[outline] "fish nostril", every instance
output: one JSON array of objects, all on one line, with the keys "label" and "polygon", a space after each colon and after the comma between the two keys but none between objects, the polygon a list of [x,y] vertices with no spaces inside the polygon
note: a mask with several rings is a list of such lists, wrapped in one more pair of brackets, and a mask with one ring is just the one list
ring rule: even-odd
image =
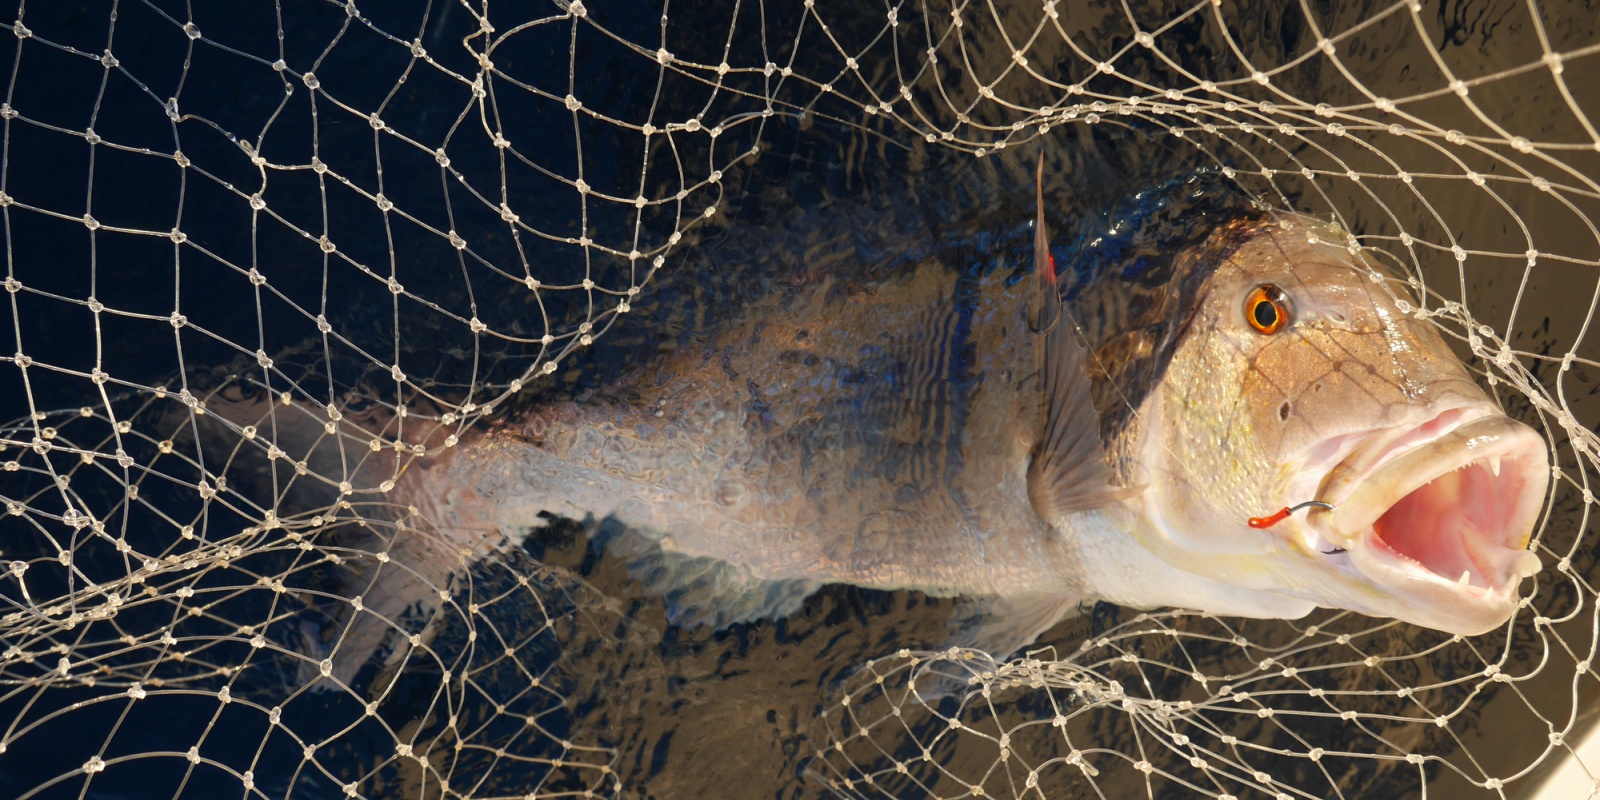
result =
[{"label": "fish nostril", "polygon": [[1289,401],[1285,401],[1279,408],[1278,413],[1280,420],[1287,421],[1291,414],[1291,404]]}]

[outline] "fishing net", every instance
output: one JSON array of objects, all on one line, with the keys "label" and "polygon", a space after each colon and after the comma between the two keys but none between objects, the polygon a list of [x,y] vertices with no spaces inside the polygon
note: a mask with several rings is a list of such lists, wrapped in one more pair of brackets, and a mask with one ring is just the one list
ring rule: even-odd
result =
[{"label": "fishing net", "polygon": [[[135,1],[19,4],[8,26],[0,195],[5,247],[4,427],[0,431],[0,794],[21,797],[554,797],[577,796],[1118,797],[1585,796],[1598,774],[1580,758],[1595,705],[1596,602],[1590,521],[1597,450],[1592,322],[1600,295],[1599,22],[1592,3],[833,3],[640,4]],[[841,261],[891,261],[881,230],[1029,195],[1039,150],[1081,197],[1128,190],[1105,164],[1178,164],[1219,174],[1268,210],[1335,220],[1352,255],[1406,278],[1404,311],[1437,323],[1510,413],[1546,433],[1555,457],[1553,492],[1533,541],[1544,567],[1504,630],[1463,638],[1333,610],[1288,623],[1096,606],[1007,663],[970,651],[928,651],[948,601],[832,587],[793,619],[718,631],[679,628],[574,526],[555,523],[520,547],[480,520],[454,520],[464,539],[395,493],[440,455],[503,422],[543,393],[583,391],[691,327],[729,315],[771,282]],[[976,241],[967,256],[1020,267],[1032,251]]]}]

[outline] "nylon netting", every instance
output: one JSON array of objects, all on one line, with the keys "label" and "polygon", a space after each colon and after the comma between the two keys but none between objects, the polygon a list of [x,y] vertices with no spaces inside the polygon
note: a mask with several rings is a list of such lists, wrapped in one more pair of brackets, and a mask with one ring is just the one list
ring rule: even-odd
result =
[{"label": "nylon netting", "polygon": [[[1582,796],[1598,774],[1579,757],[1594,708],[1597,617],[1590,517],[1596,461],[1593,321],[1600,292],[1600,133],[1593,127],[1600,44],[1593,4],[894,3],[531,4],[472,0],[408,2],[23,2],[9,25],[0,186],[9,348],[0,385],[11,421],[1,431],[0,785],[8,796],[525,797],[779,793],[860,797],[1123,797]],[[519,548],[436,537],[426,512],[390,501],[395,480],[509,416],[531,395],[582,384],[628,361],[603,355],[606,339],[647,343],[702,291],[728,295],[818,253],[867,253],[837,216],[806,216],[837,198],[765,191],[762,174],[924,170],[906,181],[933,195],[946,170],[1025,189],[1041,146],[1057,171],[1083,168],[1070,143],[1097,136],[1220,172],[1267,207],[1336,219],[1352,253],[1409,275],[1416,316],[1437,322],[1511,413],[1545,431],[1556,455],[1554,492],[1534,541],[1544,565],[1512,623],[1484,637],[1455,637],[1334,610],[1289,623],[1098,607],[1004,664],[974,652],[903,649],[853,632],[812,647],[841,666],[740,678],[729,659],[885,617],[935,615],[940,602],[832,593],[868,608],[715,634],[670,629],[648,597],[621,600],[581,541]],[[793,247],[740,227],[750,219],[806,228]],[[388,596],[393,572],[424,592]],[[734,269],[720,252],[771,262]]]}]

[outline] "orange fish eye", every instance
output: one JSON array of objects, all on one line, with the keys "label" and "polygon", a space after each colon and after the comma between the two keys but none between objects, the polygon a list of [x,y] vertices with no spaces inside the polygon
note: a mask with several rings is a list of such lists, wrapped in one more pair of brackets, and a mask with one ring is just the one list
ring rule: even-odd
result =
[{"label": "orange fish eye", "polygon": [[1284,292],[1274,285],[1266,284],[1254,288],[1246,298],[1244,306],[1245,318],[1252,328],[1260,333],[1269,335],[1278,332],[1290,322],[1290,312]]}]

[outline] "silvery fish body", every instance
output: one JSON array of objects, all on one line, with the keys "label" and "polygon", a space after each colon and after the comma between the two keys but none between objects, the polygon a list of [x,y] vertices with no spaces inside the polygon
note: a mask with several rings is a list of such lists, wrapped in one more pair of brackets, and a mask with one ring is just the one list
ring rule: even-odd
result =
[{"label": "silvery fish body", "polygon": [[[1390,616],[1457,633],[1479,633],[1502,623],[1515,611],[1517,581],[1539,569],[1526,547],[1549,481],[1544,438],[1501,413],[1430,324],[1406,312],[1405,286],[1351,250],[1346,232],[1303,216],[1262,214],[1180,181],[1136,201],[1098,235],[1051,243],[1042,214],[999,238],[1015,269],[979,269],[936,246],[878,267],[872,281],[822,276],[772,292],[710,338],[627,376],[606,395],[550,404],[404,470],[389,497],[416,512],[407,548],[432,584],[540,526],[549,515],[616,522],[623,529],[606,544],[681,622],[725,623],[786,615],[826,582],[967,597],[951,641],[1010,654],[1085,601],[1105,600],[1136,607],[1178,606],[1234,616],[1296,618],[1321,605]],[[1261,528],[1248,520],[1309,499],[1322,505]],[[415,599],[391,586],[392,606]]]},{"label": "silvery fish body", "polygon": [[[1548,480],[1543,439],[1499,412],[1430,325],[1401,311],[1405,289],[1349,249],[1345,232],[1313,220],[1189,202],[1181,211],[1149,197],[1099,238],[1057,249],[1074,263],[1057,265],[1051,257],[1041,193],[1039,219],[1012,232],[1034,269],[1024,281],[946,261],[936,248],[896,264],[874,283],[855,286],[824,279],[771,294],[702,346],[676,353],[626,381],[617,398],[555,404],[451,457],[417,491],[438,498],[440,486],[469,487],[479,521],[503,532],[526,531],[543,511],[573,518],[613,518],[629,531],[613,542],[649,588],[666,596],[679,620],[718,623],[785,615],[822,584],[833,582],[961,596],[975,600],[953,640],[1003,653],[1024,645],[1081,602],[1100,599],[1141,607],[1180,606],[1233,615],[1294,618],[1323,604],[1396,617],[1456,632],[1478,633],[1510,616],[1517,580],[1538,568],[1525,546]],[[1266,531],[1248,525],[1251,517],[1319,497],[1327,506]],[[1465,492],[1483,507],[1422,526],[1420,508],[1461,507]],[[450,519],[449,500],[422,504]]]}]

